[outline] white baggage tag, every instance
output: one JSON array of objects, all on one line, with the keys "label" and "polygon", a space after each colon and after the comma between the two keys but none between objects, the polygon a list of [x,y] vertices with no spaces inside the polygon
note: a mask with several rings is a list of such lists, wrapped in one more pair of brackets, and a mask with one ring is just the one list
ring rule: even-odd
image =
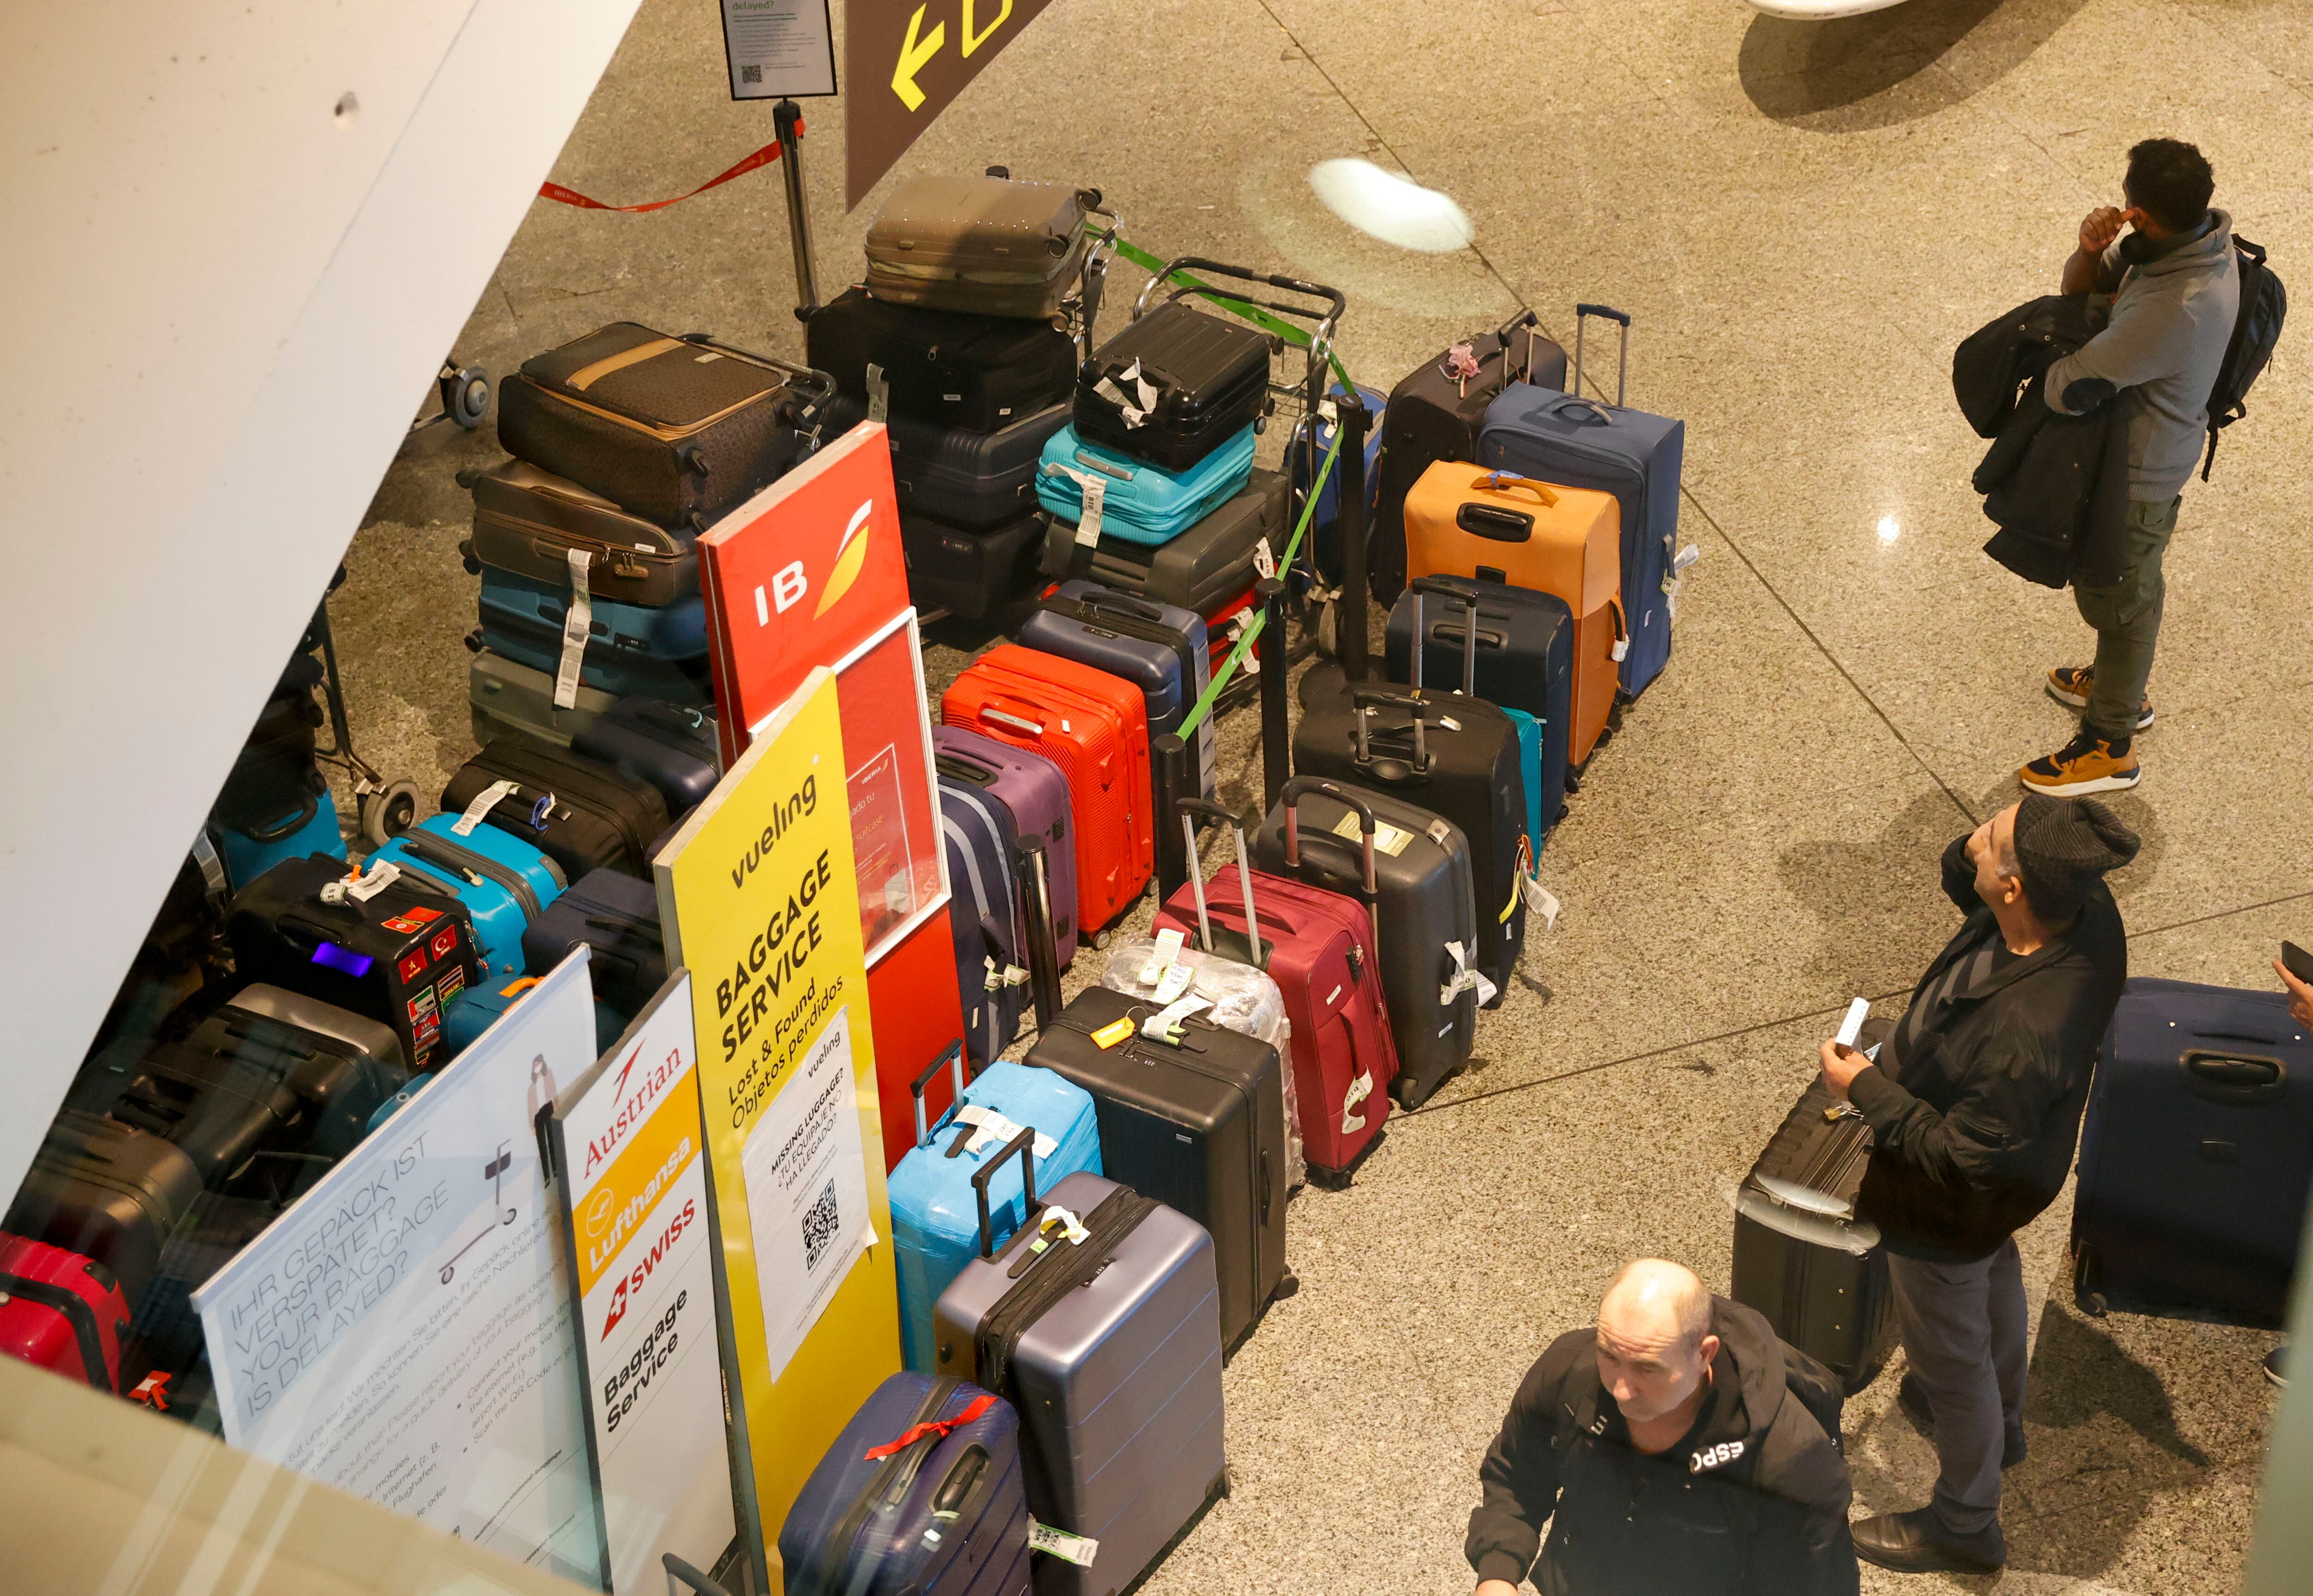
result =
[{"label": "white baggage tag", "polygon": [[1441,986],[1439,1001],[1441,1007],[1450,1006],[1462,992],[1475,989],[1481,1007],[1491,1001],[1498,989],[1491,978],[1482,972],[1468,966],[1467,956],[1462,943],[1455,940],[1445,944],[1446,950],[1453,959],[1456,969],[1454,976]]},{"label": "white baggage tag", "polygon": [[1007,964],[1001,972],[1001,984],[1007,988],[1026,984],[1031,979],[1031,972],[1023,968]]},{"label": "white baggage tag", "polygon": [[1690,544],[1677,553],[1662,583],[1667,617],[1675,622],[1679,592],[1683,585],[1683,573],[1700,558],[1699,546]]},{"label": "white baggage tag", "polygon": [[1160,981],[1169,969],[1173,967],[1185,941],[1184,934],[1173,928],[1157,932],[1154,951],[1139,973],[1139,983],[1146,985]]},{"label": "white baggage tag", "polygon": [[1141,1029],[1142,1034],[1150,1039],[1177,1046],[1184,1034],[1183,1022],[1199,1010],[1210,1006],[1209,1000],[1195,995],[1182,997],[1144,1021]]},{"label": "white baggage tag", "polygon": [[1449,715],[1441,715],[1438,723],[1443,729],[1458,733],[1464,728],[1458,720]]},{"label": "white baggage tag", "polygon": [[1096,1539],[1082,1537],[1037,1521],[1031,1517],[1029,1523],[1029,1546],[1032,1550],[1042,1551],[1081,1566],[1090,1566],[1094,1562],[1099,1544]]},{"label": "white baggage tag", "polygon": [[1364,1116],[1355,1111],[1357,1106],[1370,1095],[1373,1083],[1369,1073],[1359,1076],[1344,1096],[1341,1134],[1349,1135],[1364,1128],[1368,1122]]},{"label": "white baggage tag", "polygon": [[866,384],[868,395],[867,420],[877,423],[887,423],[889,413],[889,386],[881,365],[870,363],[866,368]]},{"label": "white baggage tag", "polygon": [[467,807],[458,820],[453,822],[452,832],[460,837],[471,836],[488,813],[497,802],[515,791],[517,783],[500,779],[485,787]]},{"label": "white baggage tag", "polygon": [[1265,532],[1256,545],[1253,554],[1254,566],[1258,575],[1262,579],[1274,579],[1276,573],[1276,560],[1268,538]]},{"label": "white baggage tag", "polygon": [[[981,1105],[968,1103],[955,1111],[954,1118],[956,1121],[974,1127],[974,1134],[966,1144],[966,1152],[975,1154],[1002,1146],[1019,1135],[1025,1127],[1013,1122],[998,1111]],[[1057,1152],[1058,1143],[1045,1133],[1036,1132],[1033,1147],[1034,1157],[1047,1160]]]},{"label": "white baggage tag", "polygon": [[1560,900],[1531,875],[1521,879],[1520,891],[1528,912],[1541,916],[1544,920],[1546,929],[1554,930],[1555,919],[1561,908]]},{"label": "white baggage tag", "polygon": [[565,617],[561,651],[552,703],[556,708],[574,708],[585,646],[591,631],[592,617],[588,577],[592,552],[575,548],[567,551],[573,592]]},{"label": "white baggage tag", "polygon": [[354,878],[336,880],[324,884],[318,892],[321,902],[340,904],[349,899],[365,903],[398,880],[400,873],[400,866],[391,860],[375,861],[365,873]]},{"label": "white baggage tag", "polygon": [[1075,542],[1079,545],[1089,546],[1095,544],[1100,534],[1104,510],[1106,482],[1105,478],[1095,476],[1082,479],[1082,512]]},{"label": "white baggage tag", "polygon": [[983,979],[983,992],[995,993],[1000,989],[1000,978],[992,956],[984,956],[985,973]]},{"label": "white baggage tag", "polygon": [[1194,971],[1189,964],[1176,963],[1165,969],[1156,985],[1152,1000],[1161,1004],[1168,1004],[1179,998],[1186,992],[1193,980]]}]

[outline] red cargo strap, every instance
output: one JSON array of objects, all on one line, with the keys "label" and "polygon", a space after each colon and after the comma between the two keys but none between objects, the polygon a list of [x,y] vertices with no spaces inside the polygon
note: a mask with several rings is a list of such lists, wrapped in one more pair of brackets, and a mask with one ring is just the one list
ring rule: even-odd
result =
[{"label": "red cargo strap", "polygon": [[[604,204],[550,180],[541,185],[539,196],[580,208],[631,213],[651,212],[674,205],[778,160],[781,147],[775,140],[690,192],[667,199],[640,205],[615,206]],[[796,134],[800,139],[805,127],[798,118]]]},{"label": "red cargo strap", "polygon": [[950,1419],[928,1421],[915,1425],[896,1440],[864,1453],[864,1460],[879,1460],[900,1452],[928,1434],[945,1439],[956,1428],[978,1420],[992,1407],[998,1399],[994,1395],[983,1393],[959,1414]]}]

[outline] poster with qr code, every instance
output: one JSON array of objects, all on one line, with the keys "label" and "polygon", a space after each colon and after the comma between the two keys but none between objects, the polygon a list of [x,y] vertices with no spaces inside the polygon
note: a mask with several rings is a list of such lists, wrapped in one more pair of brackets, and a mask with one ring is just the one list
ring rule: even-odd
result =
[{"label": "poster with qr code", "polygon": [[838,92],[828,0],[721,0],[731,94],[734,100],[830,96]]},{"label": "poster with qr code", "polygon": [[876,1241],[869,1208],[861,1120],[857,1110],[849,1008],[834,1014],[800,1066],[748,1133],[742,1161],[771,1374],[779,1377],[857,1257]]}]

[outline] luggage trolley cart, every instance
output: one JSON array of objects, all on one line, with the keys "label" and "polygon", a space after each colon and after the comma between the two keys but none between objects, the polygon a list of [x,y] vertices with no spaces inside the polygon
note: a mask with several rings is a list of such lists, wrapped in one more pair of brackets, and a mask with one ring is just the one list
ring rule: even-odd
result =
[{"label": "luggage trolley cart", "polygon": [[[320,651],[324,665],[323,688],[331,731],[332,746],[316,750],[317,762],[336,767],[347,774],[356,800],[360,837],[371,847],[382,846],[408,830],[420,814],[420,791],[412,780],[389,780],[354,750],[325,595],[316,609],[305,636],[303,652]],[[332,593],[343,583],[347,574],[341,565],[329,585]]]}]

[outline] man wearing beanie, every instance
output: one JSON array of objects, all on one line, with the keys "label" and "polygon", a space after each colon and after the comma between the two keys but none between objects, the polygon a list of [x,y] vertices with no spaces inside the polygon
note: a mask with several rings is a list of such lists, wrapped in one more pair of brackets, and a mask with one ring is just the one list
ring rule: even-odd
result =
[{"label": "man wearing beanie", "polygon": [[1942,885],[1967,918],[1918,983],[1908,1009],[1873,1062],[1828,1041],[1820,1051],[1829,1090],[1860,1111],[1875,1137],[1858,1207],[1884,1234],[1908,1368],[1897,1400],[1935,1434],[1940,1474],[1929,1505],[1856,1521],[1852,1533],[1859,1556],[1894,1571],[1994,1572],[2006,1559],[1998,1518],[2001,1469],[2021,1460],[2027,1329],[2024,1288],[2014,1233],[2041,1213],[2061,1190],[2072,1161],[2096,1052],[2127,974],[2124,931],[2103,874],[2134,857],[2140,840],[2099,802],[2029,794],[1945,850]]}]

